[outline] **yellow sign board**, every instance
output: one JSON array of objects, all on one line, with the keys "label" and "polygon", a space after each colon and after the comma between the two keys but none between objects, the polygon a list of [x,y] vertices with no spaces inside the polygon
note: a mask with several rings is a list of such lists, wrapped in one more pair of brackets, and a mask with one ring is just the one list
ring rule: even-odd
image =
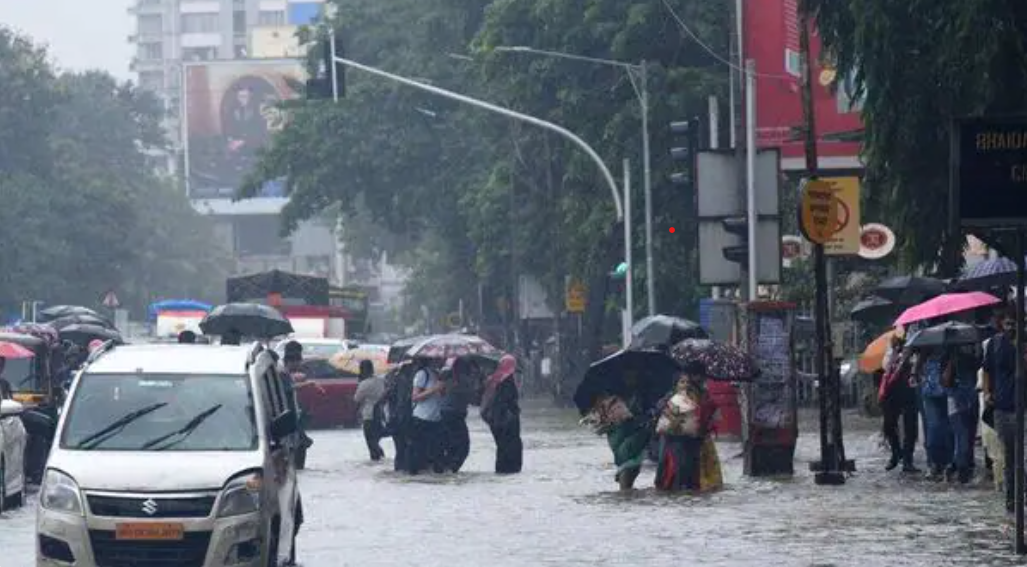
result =
[{"label": "yellow sign board", "polygon": [[574,313],[584,313],[587,303],[587,288],[580,281],[573,281],[567,287],[565,298],[565,308],[567,312]]},{"label": "yellow sign board", "polygon": [[858,177],[834,177],[810,180],[803,187],[800,216],[803,233],[811,242],[824,245],[825,255],[855,255],[859,253],[861,228],[860,209],[860,182]]},{"label": "yellow sign board", "polygon": [[835,193],[834,187],[830,183],[820,179],[812,179],[805,182],[801,190],[800,205],[800,228],[803,234],[807,239],[815,244],[827,244],[835,234],[839,215],[839,204],[834,195]]},{"label": "yellow sign board", "polygon": [[839,207],[839,211],[837,230],[829,242],[825,244],[825,255],[856,255],[860,252],[861,234],[860,181],[858,177],[851,177],[839,177],[825,178],[835,189],[834,195]]}]

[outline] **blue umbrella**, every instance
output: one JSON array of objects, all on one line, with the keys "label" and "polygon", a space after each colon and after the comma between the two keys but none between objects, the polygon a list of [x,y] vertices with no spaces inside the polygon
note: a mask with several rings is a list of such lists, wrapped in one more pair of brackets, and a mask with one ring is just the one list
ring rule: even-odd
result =
[{"label": "blue umbrella", "polygon": [[981,291],[999,287],[1006,287],[1015,285],[1016,279],[1017,266],[1015,262],[1005,257],[1001,257],[983,261],[967,268],[963,275],[955,285],[958,289],[966,291]]}]

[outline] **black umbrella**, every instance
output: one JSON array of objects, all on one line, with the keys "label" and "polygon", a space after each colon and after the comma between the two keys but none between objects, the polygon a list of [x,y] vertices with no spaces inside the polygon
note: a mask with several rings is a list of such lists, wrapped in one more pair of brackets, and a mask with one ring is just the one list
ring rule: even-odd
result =
[{"label": "black umbrella", "polygon": [[673,388],[680,367],[665,353],[653,350],[622,350],[592,364],[574,393],[574,402],[582,415],[587,414],[602,395],[611,395],[626,396],[638,393],[646,406],[655,406],[656,402]]},{"label": "black umbrella", "polygon": [[87,324],[71,324],[57,331],[62,340],[68,340],[75,344],[82,346],[86,346],[94,340],[108,341],[112,340],[119,344],[123,342],[121,334],[116,330],[104,326]]},{"label": "black umbrella", "polygon": [[58,330],[68,326],[79,324],[94,325],[109,328],[113,328],[113,324],[105,318],[99,316],[86,314],[78,314],[74,315],[67,315],[49,321],[46,323]]},{"label": "black umbrella", "polygon": [[645,349],[667,349],[685,339],[696,338],[704,339],[708,337],[708,333],[697,323],[682,318],[664,315],[653,315],[640,320],[631,329],[632,340],[629,348],[634,350]]},{"label": "black umbrella", "polygon": [[45,322],[50,321],[64,317],[75,315],[87,315],[104,319],[99,313],[92,309],[83,306],[67,305],[59,305],[49,307],[39,312],[37,316],[40,322]]},{"label": "black umbrella", "polygon": [[864,323],[889,325],[904,311],[905,307],[883,298],[876,296],[872,296],[859,302],[850,310],[850,317],[852,320]]},{"label": "black umbrella", "polygon": [[267,305],[252,303],[231,303],[218,306],[205,316],[199,325],[204,334],[222,336],[233,330],[244,336],[260,338],[270,338],[289,334],[294,332],[292,325],[277,309]]},{"label": "black umbrella", "polygon": [[900,276],[890,278],[880,283],[875,289],[873,294],[879,297],[904,306],[912,306],[946,292],[948,287],[946,283],[936,278],[912,276]]},{"label": "black umbrella", "polygon": [[905,346],[909,348],[940,348],[981,343],[985,337],[985,331],[977,326],[954,321],[950,321],[945,323],[920,330],[908,338]]}]

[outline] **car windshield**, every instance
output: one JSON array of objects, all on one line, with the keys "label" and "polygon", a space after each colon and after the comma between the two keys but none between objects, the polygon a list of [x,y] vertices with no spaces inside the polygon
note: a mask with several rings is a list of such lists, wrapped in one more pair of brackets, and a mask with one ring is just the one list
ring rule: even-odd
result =
[{"label": "car windshield", "polygon": [[14,393],[27,393],[37,391],[36,370],[36,360],[33,356],[29,358],[15,358],[7,359],[2,373],[0,376],[8,381]]},{"label": "car windshield", "polygon": [[252,393],[247,376],[127,374],[108,375],[87,373],[81,376],[73,398],[70,403],[61,438],[61,448],[70,450],[155,451],[240,451],[257,449],[258,443]]}]

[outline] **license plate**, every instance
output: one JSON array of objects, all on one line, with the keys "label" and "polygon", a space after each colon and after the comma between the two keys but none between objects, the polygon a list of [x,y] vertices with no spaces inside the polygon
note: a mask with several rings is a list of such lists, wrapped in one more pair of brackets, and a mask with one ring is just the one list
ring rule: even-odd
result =
[{"label": "license plate", "polygon": [[182,540],[184,537],[184,526],[179,523],[124,523],[116,525],[116,540],[163,540],[161,541]]}]

